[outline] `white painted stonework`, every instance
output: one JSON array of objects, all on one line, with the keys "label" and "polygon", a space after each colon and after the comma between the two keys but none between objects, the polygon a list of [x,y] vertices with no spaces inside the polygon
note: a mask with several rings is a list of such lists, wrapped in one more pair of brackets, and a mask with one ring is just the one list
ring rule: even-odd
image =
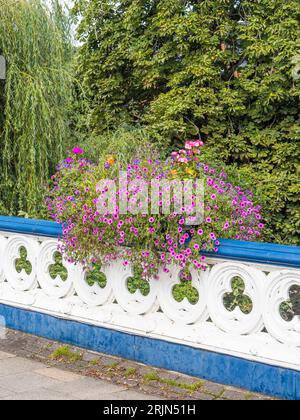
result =
[{"label": "white painted stonework", "polygon": [[[57,240],[24,235],[0,232],[0,303],[51,314],[67,319],[72,319],[91,324],[175,342],[268,363],[300,370],[300,316],[295,316],[291,322],[284,321],[279,312],[280,305],[289,299],[289,289],[295,285],[300,286],[300,270],[241,262],[217,259],[209,260],[209,270],[200,274],[192,272],[192,284],[199,294],[199,301],[193,305],[185,298],[181,303],[175,300],[172,293],[174,286],[179,283],[179,270],[175,267],[171,267],[171,274],[161,273],[160,280],[150,280],[150,293],[144,297],[138,289],[133,295],[127,288],[127,281],[132,275],[131,267],[124,268],[121,262],[102,268],[107,280],[106,287],[102,288],[96,284],[92,286],[88,285],[81,267],[69,264],[64,260],[64,265],[68,272],[68,278],[65,282],[59,277],[52,279],[49,273],[49,266],[54,263],[53,257],[58,245]],[[234,277],[240,277],[245,283],[245,293],[252,301],[253,309],[247,316],[237,307],[231,312],[226,309],[223,302],[224,294],[232,292],[231,283]],[[21,273],[16,272],[15,263],[20,256],[20,247],[25,247],[33,270],[29,276],[23,269]]]}]

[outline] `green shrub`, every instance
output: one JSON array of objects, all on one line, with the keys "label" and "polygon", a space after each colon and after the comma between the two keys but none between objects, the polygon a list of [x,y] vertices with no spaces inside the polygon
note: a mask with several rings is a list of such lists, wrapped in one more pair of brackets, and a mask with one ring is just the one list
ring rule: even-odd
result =
[{"label": "green shrub", "polygon": [[105,163],[108,156],[113,156],[118,163],[122,166],[126,166],[135,158],[144,159],[148,156],[160,158],[160,152],[159,147],[152,142],[151,134],[145,129],[138,127],[126,126],[122,126],[115,130],[110,130],[98,135],[91,135],[81,144],[85,152],[85,157],[95,162],[101,163]]}]

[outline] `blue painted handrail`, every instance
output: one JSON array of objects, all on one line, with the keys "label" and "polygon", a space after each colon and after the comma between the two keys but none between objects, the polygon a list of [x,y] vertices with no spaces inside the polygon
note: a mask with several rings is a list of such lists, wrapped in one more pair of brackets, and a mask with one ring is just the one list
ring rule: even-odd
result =
[{"label": "blue painted handrail", "polygon": [[58,237],[62,236],[62,227],[58,224],[54,222],[48,221],[37,220],[14,217],[0,216],[0,231],[29,234],[34,235],[41,236],[54,237]]},{"label": "blue painted handrail", "polygon": [[[213,257],[260,263],[265,264],[269,264],[300,268],[300,247],[266,243],[261,243],[241,241],[225,239],[220,239],[221,244],[218,253],[206,254]],[[50,237],[62,237],[62,227],[55,222],[27,219],[15,217],[0,216],[0,231],[19,233]]]},{"label": "blue painted handrail", "polygon": [[300,268],[300,246],[292,246],[267,243],[261,243],[224,239],[220,239],[220,246],[217,254],[212,253],[208,254],[209,256],[227,259],[231,259],[265,264],[269,264],[299,268]]}]

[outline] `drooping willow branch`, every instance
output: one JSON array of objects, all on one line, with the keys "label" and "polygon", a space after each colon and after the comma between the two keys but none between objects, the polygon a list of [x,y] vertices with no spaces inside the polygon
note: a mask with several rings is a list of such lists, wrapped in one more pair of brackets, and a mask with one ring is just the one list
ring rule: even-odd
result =
[{"label": "drooping willow branch", "polygon": [[51,12],[41,0],[0,0],[0,50],[7,60],[7,74],[5,85],[1,83],[0,118],[0,212],[5,208],[8,213],[15,214],[22,213],[38,216],[41,212],[44,186],[61,157],[69,138],[69,115],[72,97],[72,82],[70,71],[72,48],[68,29],[68,21],[57,1],[53,1]]}]

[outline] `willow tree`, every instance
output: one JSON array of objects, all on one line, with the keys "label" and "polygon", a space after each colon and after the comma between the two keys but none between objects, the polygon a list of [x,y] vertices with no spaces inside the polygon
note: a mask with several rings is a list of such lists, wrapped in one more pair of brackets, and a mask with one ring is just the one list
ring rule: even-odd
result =
[{"label": "willow tree", "polygon": [[72,51],[68,28],[67,19],[57,0],[53,0],[51,9],[41,0],[0,0],[0,51],[7,61],[7,71],[5,85],[1,84],[0,116],[0,213],[4,209],[11,214],[29,214],[36,217],[41,214],[44,187],[57,162],[61,159],[69,134],[69,120],[68,116],[72,95],[72,83],[70,75],[70,60]]}]

